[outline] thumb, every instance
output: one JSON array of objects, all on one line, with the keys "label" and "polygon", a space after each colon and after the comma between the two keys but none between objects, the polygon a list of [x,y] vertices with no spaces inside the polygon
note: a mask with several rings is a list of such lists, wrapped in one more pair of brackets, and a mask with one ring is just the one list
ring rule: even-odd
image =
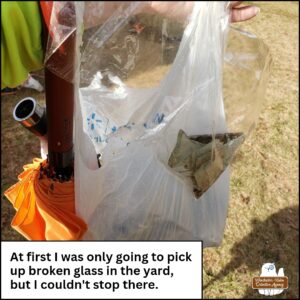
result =
[{"label": "thumb", "polygon": [[238,22],[245,21],[254,17],[260,12],[260,9],[258,7],[254,6],[245,6],[241,7],[233,8],[231,11],[231,16],[230,21],[233,22]]}]

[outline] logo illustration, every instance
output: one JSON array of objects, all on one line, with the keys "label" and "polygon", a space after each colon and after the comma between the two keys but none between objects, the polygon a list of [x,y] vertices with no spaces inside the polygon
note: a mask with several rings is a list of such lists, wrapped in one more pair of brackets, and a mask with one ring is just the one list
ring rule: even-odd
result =
[{"label": "logo illustration", "polygon": [[261,273],[259,277],[254,277],[252,281],[252,288],[254,289],[258,289],[259,294],[267,296],[272,296],[281,294],[284,290],[288,288],[288,279],[284,274],[284,269],[282,268],[279,269],[278,274],[274,263],[264,263],[261,269]]},{"label": "logo illustration", "polygon": [[112,133],[115,133],[118,129],[115,124],[114,124],[104,117],[102,117],[94,112],[93,112],[88,115],[86,119],[87,131],[91,139],[95,141],[97,143],[106,143],[107,141],[107,136]]},{"label": "logo illustration", "polygon": [[88,126],[90,130],[94,130],[96,126],[100,127],[101,125],[99,124],[103,122],[102,121],[101,118],[94,113],[91,114],[91,115],[87,117]]}]

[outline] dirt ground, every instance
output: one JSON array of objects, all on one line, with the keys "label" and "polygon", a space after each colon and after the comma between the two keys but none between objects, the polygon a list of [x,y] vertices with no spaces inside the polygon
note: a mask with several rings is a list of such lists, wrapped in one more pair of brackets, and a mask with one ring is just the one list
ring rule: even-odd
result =
[{"label": "dirt ground", "polygon": [[[298,149],[298,100],[299,52],[298,2],[281,2],[267,1],[254,3],[262,9],[260,13],[255,19],[236,26],[253,33],[262,38],[270,49],[273,61],[268,88],[256,128],[242,147],[231,169],[231,196],[223,243],[219,248],[209,248],[204,250],[204,298],[264,298],[250,287],[252,277],[260,274],[261,266],[268,262],[274,262],[277,269],[284,268],[284,273],[289,279],[289,289],[276,298],[298,298],[299,269],[298,264],[299,249],[298,238],[299,213],[298,208]],[[1,102],[1,172],[1,193],[2,197],[1,236],[2,240],[23,240],[23,237],[9,227],[14,214],[14,210],[2,193],[17,180],[17,176],[22,170],[22,166],[39,156],[39,141],[12,119],[12,110],[17,101],[27,96],[35,97],[40,103],[44,104],[44,94],[29,90],[22,89],[15,95],[2,97]],[[157,78],[157,69],[154,69],[154,77]]]}]

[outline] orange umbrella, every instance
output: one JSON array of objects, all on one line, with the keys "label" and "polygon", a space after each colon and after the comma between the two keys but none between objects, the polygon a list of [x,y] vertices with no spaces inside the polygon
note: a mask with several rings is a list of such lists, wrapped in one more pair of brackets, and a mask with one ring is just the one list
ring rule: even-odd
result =
[{"label": "orange umbrella", "polygon": [[83,220],[77,216],[75,212],[74,191],[74,178],[68,181],[62,183],[51,179],[46,176],[41,176],[41,168],[46,170],[47,164],[46,160],[35,158],[32,164],[24,165],[24,171],[18,177],[20,181],[5,191],[5,195],[13,205],[17,212],[12,221],[12,227],[28,239],[31,240],[76,240],[80,239],[88,227]]},{"label": "orange umbrella", "polygon": [[[30,131],[48,142],[48,160],[34,159],[32,164],[24,165],[24,171],[19,176],[19,182],[7,190],[5,194],[17,211],[11,226],[28,239],[33,240],[76,240],[81,238],[87,228],[86,224],[75,214],[74,187],[73,166],[73,118],[74,96],[74,74],[76,31],[76,18],[74,4],[68,2],[64,3],[55,2],[58,7],[55,10],[53,1],[44,1],[40,3],[44,19],[44,40],[47,41],[49,32],[50,46],[57,27],[68,28],[71,33],[67,38],[60,37],[61,41],[56,50],[45,63],[45,84],[47,113],[31,98],[26,98],[19,102],[14,111],[14,118]],[[53,20],[58,24],[50,24],[53,11],[56,16]],[[62,78],[61,74],[67,72],[69,78]],[[52,70],[54,65],[56,71],[60,70],[58,75]]]}]

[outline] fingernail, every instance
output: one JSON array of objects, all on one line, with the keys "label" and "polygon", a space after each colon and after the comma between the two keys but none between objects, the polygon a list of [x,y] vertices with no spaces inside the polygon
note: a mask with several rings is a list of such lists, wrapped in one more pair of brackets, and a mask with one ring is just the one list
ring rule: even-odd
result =
[{"label": "fingernail", "polygon": [[259,14],[260,12],[260,8],[259,7],[255,7],[255,15]]}]

